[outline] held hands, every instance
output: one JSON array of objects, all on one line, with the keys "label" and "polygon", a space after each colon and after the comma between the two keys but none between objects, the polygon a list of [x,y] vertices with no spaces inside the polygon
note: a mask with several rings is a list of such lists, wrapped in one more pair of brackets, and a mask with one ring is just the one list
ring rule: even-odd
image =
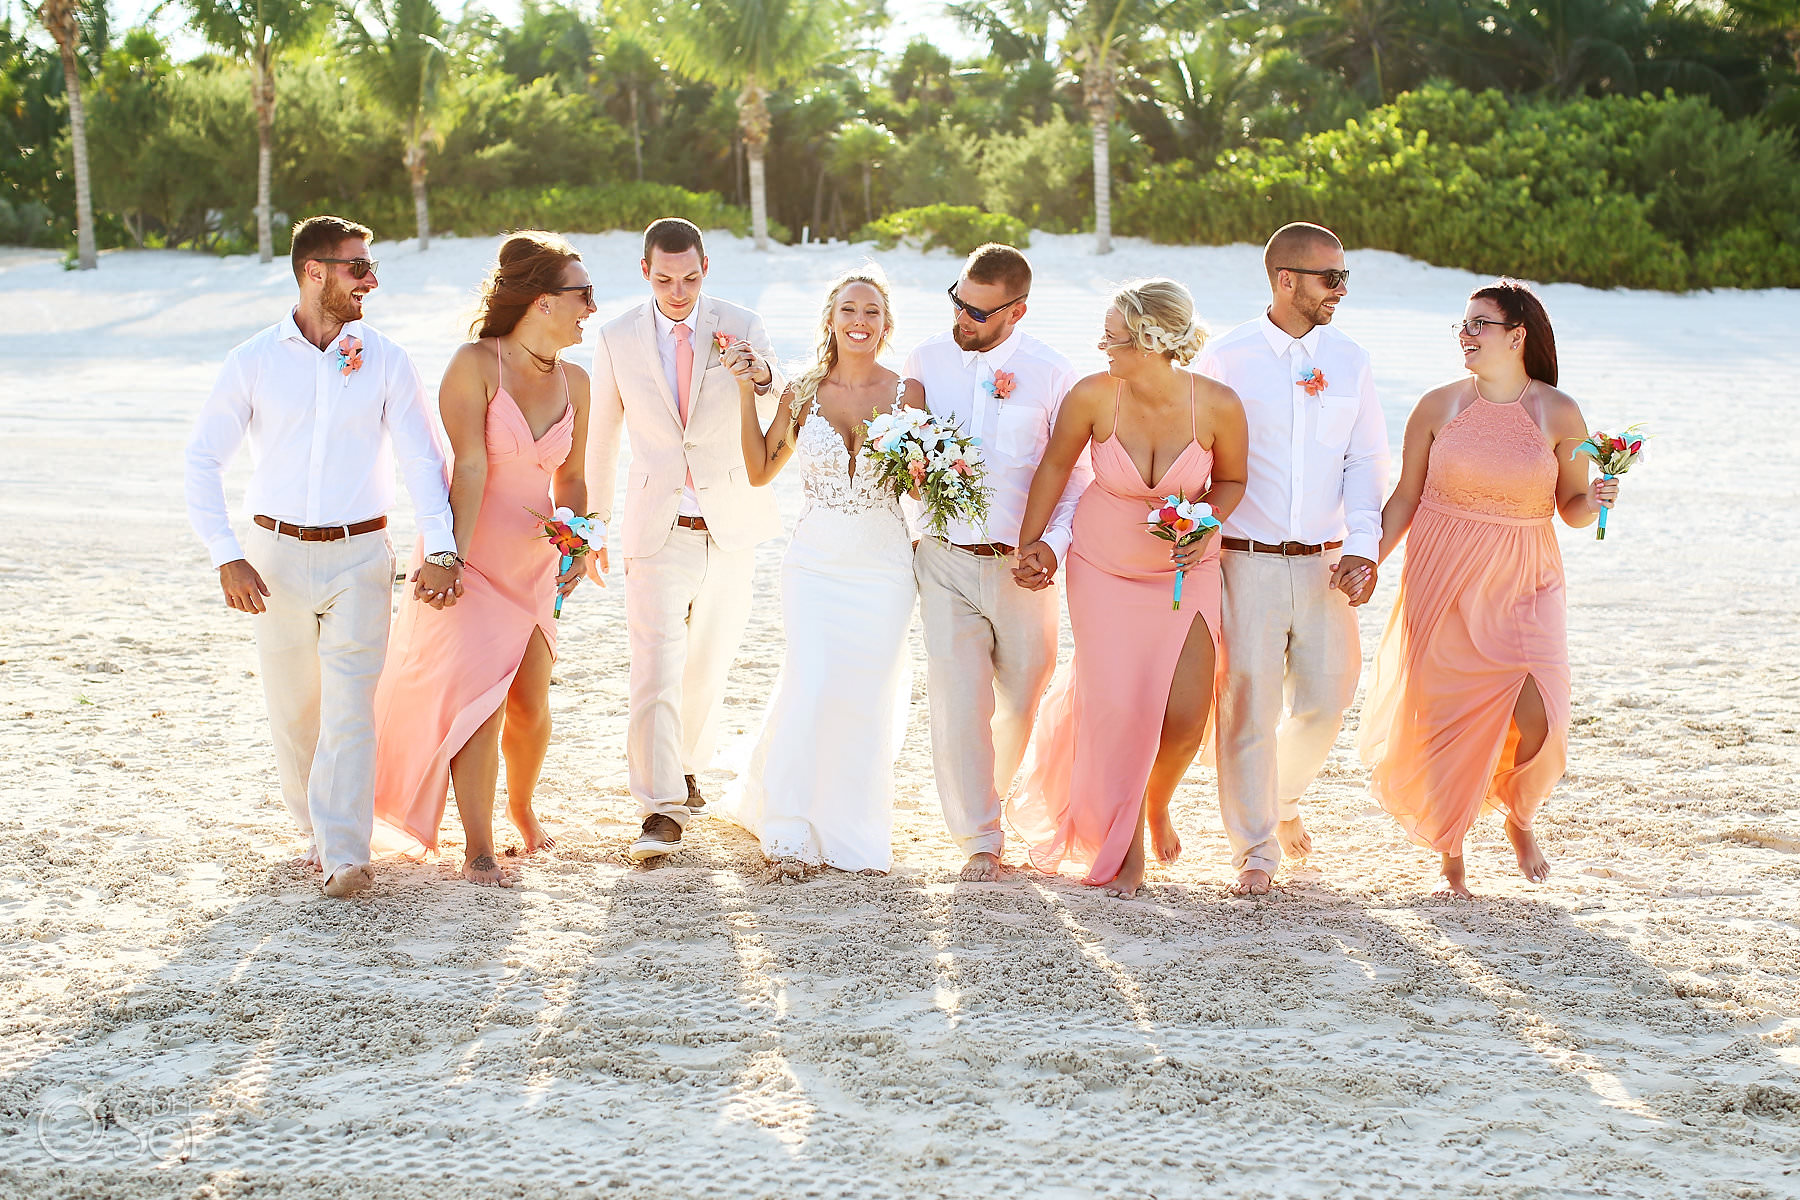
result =
[{"label": "held hands", "polygon": [[756,386],[768,383],[773,375],[748,342],[739,339],[720,349],[720,362],[740,383]]},{"label": "held hands", "polygon": [[1017,564],[1013,572],[1015,581],[1019,586],[1033,591],[1042,590],[1053,582],[1058,563],[1054,550],[1044,540],[1040,539],[1018,549]]},{"label": "held hands", "polygon": [[426,563],[413,573],[410,580],[415,583],[414,598],[422,601],[435,609],[441,609],[454,606],[458,598],[464,594],[461,565],[442,567]]},{"label": "held hands", "polygon": [[263,598],[271,594],[257,571],[243,558],[222,564],[218,569],[222,592],[229,608],[253,614],[266,612],[266,605]]},{"label": "held hands", "polygon": [[[599,586],[603,588],[607,587],[606,574],[609,569],[609,558],[607,548],[602,544],[593,548],[589,553],[580,557],[572,569],[576,573],[584,572]],[[559,577],[559,589],[562,589],[564,577]],[[568,594],[564,589],[563,594]]]},{"label": "held hands", "polygon": [[1378,575],[1377,565],[1369,559],[1353,555],[1345,555],[1340,562],[1332,565],[1327,587],[1344,591],[1352,607],[1360,606],[1368,601],[1375,588]]}]

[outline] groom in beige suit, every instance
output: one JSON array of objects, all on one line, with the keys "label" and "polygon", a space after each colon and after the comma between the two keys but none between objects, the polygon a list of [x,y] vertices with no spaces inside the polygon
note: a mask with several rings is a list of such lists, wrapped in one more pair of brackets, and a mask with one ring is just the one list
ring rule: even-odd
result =
[{"label": "groom in beige suit", "polygon": [[[704,804],[694,776],[712,757],[724,680],[749,617],[755,545],[778,535],[782,527],[771,491],[748,484],[742,454],[738,375],[755,382],[763,422],[770,420],[782,387],[762,322],[754,312],[701,293],[708,266],[700,230],[685,220],[664,217],[646,229],[641,269],[653,296],[600,328],[594,369],[587,470],[600,518],[610,522],[622,423],[629,428],[631,450],[622,528],[630,664],[627,748],[629,787],[643,814],[642,832],[628,852],[638,862],[678,850],[687,817]],[[605,570],[604,551],[589,569]]]}]

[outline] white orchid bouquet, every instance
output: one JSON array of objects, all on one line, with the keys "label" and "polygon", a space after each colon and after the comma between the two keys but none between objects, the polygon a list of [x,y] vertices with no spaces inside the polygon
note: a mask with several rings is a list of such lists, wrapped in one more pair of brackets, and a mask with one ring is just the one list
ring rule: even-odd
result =
[{"label": "white orchid bouquet", "polygon": [[[1145,526],[1150,534],[1179,548],[1194,543],[1220,527],[1221,523],[1214,514],[1210,505],[1202,501],[1186,499],[1184,492],[1166,497],[1149,510]],[[1179,611],[1185,572],[1178,567],[1171,609]]]},{"label": "white orchid bouquet", "polygon": [[988,516],[989,492],[983,481],[986,469],[979,438],[963,434],[957,423],[935,416],[926,410],[896,404],[886,413],[876,412],[865,425],[863,454],[877,473],[879,482],[893,490],[896,496],[915,495],[922,501],[931,530],[939,537],[946,536],[951,521],[981,526]]}]

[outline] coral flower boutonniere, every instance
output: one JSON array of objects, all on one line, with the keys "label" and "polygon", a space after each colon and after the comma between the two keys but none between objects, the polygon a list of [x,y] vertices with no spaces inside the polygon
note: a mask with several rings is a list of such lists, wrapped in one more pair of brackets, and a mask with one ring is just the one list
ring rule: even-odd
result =
[{"label": "coral flower boutonniere", "polygon": [[1016,379],[1013,373],[1002,370],[995,372],[993,378],[986,383],[986,390],[998,400],[1005,401],[1012,393],[1016,384]]},{"label": "coral flower boutonniere", "polygon": [[1296,381],[1309,397],[1317,397],[1329,386],[1326,378],[1316,366],[1309,375],[1301,378]]},{"label": "coral flower boutonniere", "polygon": [[342,375],[346,378],[363,367],[363,345],[360,339],[346,334],[336,345],[338,367]]}]

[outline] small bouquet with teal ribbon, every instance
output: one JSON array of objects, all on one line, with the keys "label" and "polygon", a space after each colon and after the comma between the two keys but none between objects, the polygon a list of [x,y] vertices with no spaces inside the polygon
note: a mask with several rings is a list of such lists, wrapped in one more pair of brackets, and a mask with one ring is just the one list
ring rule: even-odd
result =
[{"label": "small bouquet with teal ribbon", "polygon": [[[592,551],[595,543],[595,529],[599,528],[598,544],[604,545],[604,527],[598,525],[597,513],[578,517],[568,507],[557,507],[549,517],[527,508],[528,512],[543,525],[542,537],[552,543],[560,552],[559,575],[566,574],[577,558]],[[559,621],[565,597],[559,588],[554,602],[553,617]]]},{"label": "small bouquet with teal ribbon", "polygon": [[[1164,497],[1162,502],[1149,510],[1145,525],[1151,535],[1169,542],[1177,548],[1197,542],[1222,524],[1214,515],[1210,505],[1202,501],[1189,501],[1183,492]],[[1180,610],[1185,571],[1178,568],[1174,588],[1172,610]]]},{"label": "small bouquet with teal ribbon", "polygon": [[[1642,433],[1640,425],[1632,425],[1615,436],[1597,430],[1576,446],[1573,454],[1587,454],[1598,466],[1605,480],[1612,480],[1628,471],[1640,459],[1644,442],[1649,435]],[[1601,508],[1595,540],[1605,540],[1609,509]]]}]

